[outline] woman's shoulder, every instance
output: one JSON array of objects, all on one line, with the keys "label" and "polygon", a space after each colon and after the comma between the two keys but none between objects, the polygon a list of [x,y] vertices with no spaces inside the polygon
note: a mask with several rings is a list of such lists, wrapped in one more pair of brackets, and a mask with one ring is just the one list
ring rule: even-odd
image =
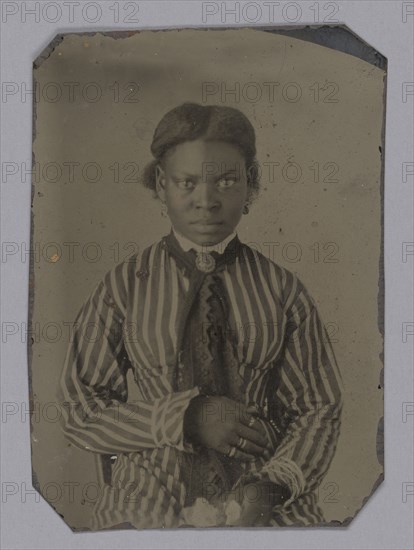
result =
[{"label": "woman's shoulder", "polygon": [[152,252],[156,252],[160,245],[160,241],[150,244],[134,253],[129,255],[119,262],[113,267],[106,271],[100,282],[104,290],[110,297],[114,304],[121,312],[125,313],[128,297],[135,287],[138,281],[143,279],[147,270],[148,262],[150,256]]},{"label": "woman's shoulder", "polygon": [[241,243],[245,262],[259,271],[259,276],[264,276],[267,281],[280,297],[284,305],[288,307],[300,297],[304,297],[308,300],[313,301],[300,277],[297,273],[283,266],[276,261],[275,247],[269,246],[264,249],[258,245],[252,246],[246,243]]}]

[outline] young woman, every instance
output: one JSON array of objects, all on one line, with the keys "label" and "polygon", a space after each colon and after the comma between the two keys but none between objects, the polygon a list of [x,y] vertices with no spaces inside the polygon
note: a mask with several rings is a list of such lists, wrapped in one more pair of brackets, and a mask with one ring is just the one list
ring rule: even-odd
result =
[{"label": "young woman", "polygon": [[[146,171],[145,184],[157,194],[163,212],[171,219],[172,231],[142,253],[110,270],[99,282],[77,316],[75,338],[69,348],[62,377],[63,398],[68,404],[64,425],[66,436],[75,444],[100,456],[117,455],[94,511],[94,529],[118,526],[149,527],[172,527],[185,523],[183,512],[201,497],[219,508],[234,499],[242,506],[237,525],[309,525],[324,522],[315,492],[333,458],[339,433],[341,408],[341,379],[330,344],[312,299],[298,278],[240,241],[235,230],[259,189],[254,130],[247,118],[237,109],[186,103],[167,113],[156,127],[151,148],[154,159]],[[138,401],[128,402],[127,371],[131,368],[141,396]],[[85,329],[92,324],[101,336],[91,343],[85,336]]]}]

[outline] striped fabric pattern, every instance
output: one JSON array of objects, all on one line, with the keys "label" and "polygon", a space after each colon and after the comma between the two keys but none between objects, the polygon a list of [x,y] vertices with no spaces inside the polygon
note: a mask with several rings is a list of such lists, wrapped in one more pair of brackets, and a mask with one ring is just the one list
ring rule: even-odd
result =
[{"label": "striped fabric pattern", "polygon": [[[175,368],[177,353],[177,326],[180,307],[189,288],[188,272],[180,268],[161,240],[148,248],[142,256],[136,255],[112,268],[96,286],[76,317],[73,341],[68,348],[61,380],[62,401],[66,403],[63,428],[70,441],[77,446],[95,453],[99,461],[102,454],[117,455],[110,485],[104,484],[93,514],[93,529],[101,529],[126,522],[138,527],[177,527],[185,498],[185,488],[180,479],[180,467],[185,464],[184,455],[196,451],[183,439],[183,418],[190,400],[200,392],[197,387],[175,392]],[[274,509],[273,525],[313,525],[323,521],[315,493],[333,458],[339,434],[342,405],[342,381],[329,340],[314,303],[304,286],[296,276],[242,243],[241,254],[219,273],[228,296],[230,312],[228,321],[239,361],[239,372],[245,381],[244,392],[240,399],[246,403],[254,402],[267,414],[267,396],[271,382],[277,405],[277,422],[284,435],[270,461],[260,459],[244,467],[290,488],[291,498],[283,507]],[[142,399],[134,402],[128,401],[127,370],[131,368]]]}]

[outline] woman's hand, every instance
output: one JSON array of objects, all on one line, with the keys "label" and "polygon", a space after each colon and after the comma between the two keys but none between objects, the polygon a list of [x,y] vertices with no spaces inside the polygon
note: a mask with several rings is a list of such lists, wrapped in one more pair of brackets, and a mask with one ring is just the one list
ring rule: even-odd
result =
[{"label": "woman's hand", "polygon": [[261,481],[243,483],[227,502],[225,507],[228,507],[233,499],[240,505],[240,515],[234,518],[227,523],[228,525],[248,527],[257,526],[269,526],[272,515],[273,508],[278,505],[282,505],[288,497],[287,490],[270,482]]},{"label": "woman's hand", "polygon": [[212,397],[198,396],[191,400],[184,417],[184,435],[188,440],[241,460],[254,460],[258,455],[269,459],[269,442],[262,425],[248,412],[247,408],[243,403],[232,400],[226,397]]}]

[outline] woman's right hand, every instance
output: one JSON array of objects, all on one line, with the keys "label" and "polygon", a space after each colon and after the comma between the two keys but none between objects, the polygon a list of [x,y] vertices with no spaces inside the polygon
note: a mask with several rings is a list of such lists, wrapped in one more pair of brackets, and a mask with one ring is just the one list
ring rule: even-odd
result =
[{"label": "woman's right hand", "polygon": [[191,400],[184,417],[184,435],[187,440],[241,460],[255,460],[258,456],[269,457],[269,442],[263,427],[248,411],[244,404],[225,397],[216,397],[197,396]]}]

